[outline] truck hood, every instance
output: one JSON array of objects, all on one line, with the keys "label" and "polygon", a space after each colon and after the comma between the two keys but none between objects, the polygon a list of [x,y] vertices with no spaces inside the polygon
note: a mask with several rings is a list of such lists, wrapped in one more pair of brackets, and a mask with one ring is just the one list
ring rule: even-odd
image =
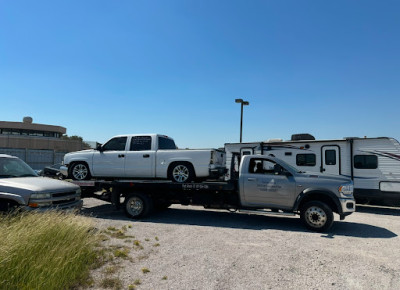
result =
[{"label": "truck hood", "polygon": [[351,179],[347,177],[337,175],[327,174],[322,174],[311,172],[307,172],[303,173],[300,173],[301,177],[312,178],[317,178],[321,180],[334,181],[345,183],[350,183],[351,181]]},{"label": "truck hood", "polygon": [[0,179],[0,192],[16,193],[27,192],[60,192],[75,191],[80,187],[68,182],[49,178],[43,177],[21,177],[19,178],[8,178]]},{"label": "truck hood", "polygon": [[92,153],[96,151],[95,149],[85,149],[87,150],[83,150],[72,152],[65,154],[65,156],[68,156],[74,154],[79,154]]}]

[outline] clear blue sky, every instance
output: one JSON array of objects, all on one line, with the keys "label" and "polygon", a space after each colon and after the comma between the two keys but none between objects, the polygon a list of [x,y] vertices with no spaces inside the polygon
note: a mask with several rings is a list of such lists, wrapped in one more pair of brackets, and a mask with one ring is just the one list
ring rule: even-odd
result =
[{"label": "clear blue sky", "polygon": [[239,141],[240,105],[234,102],[235,98],[243,98],[251,103],[244,111],[243,141],[258,141],[274,138],[290,139],[291,134],[309,132],[319,139],[341,138],[347,136],[390,136],[400,140],[400,1],[297,1],[170,0],[150,1],[145,0],[113,1],[89,0],[81,1],[46,1],[0,0],[0,121],[21,121],[24,116],[32,116],[35,123],[50,124],[67,127],[67,135],[80,135],[86,140],[103,142],[114,135],[126,133],[161,133],[174,137],[180,147],[200,148],[205,147],[221,147],[225,143]]}]

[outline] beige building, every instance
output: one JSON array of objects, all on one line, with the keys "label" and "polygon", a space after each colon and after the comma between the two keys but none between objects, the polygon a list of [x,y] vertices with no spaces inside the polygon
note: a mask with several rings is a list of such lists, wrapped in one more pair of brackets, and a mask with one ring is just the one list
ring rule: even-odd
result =
[{"label": "beige building", "polygon": [[52,125],[38,124],[33,123],[31,117],[24,117],[23,122],[14,122],[0,121],[0,153],[3,153],[18,156],[35,169],[41,169],[45,166],[61,162],[65,153],[85,149],[84,143],[80,140],[70,140],[61,137],[66,133],[66,128],[64,127]]},{"label": "beige building", "polygon": [[54,150],[58,152],[68,152],[82,150],[83,148],[83,143],[78,140],[66,140],[61,138],[66,132],[66,128],[59,126],[39,124],[32,123],[32,118],[26,116],[22,122],[12,122],[0,121],[0,148],[26,149],[47,150]]}]

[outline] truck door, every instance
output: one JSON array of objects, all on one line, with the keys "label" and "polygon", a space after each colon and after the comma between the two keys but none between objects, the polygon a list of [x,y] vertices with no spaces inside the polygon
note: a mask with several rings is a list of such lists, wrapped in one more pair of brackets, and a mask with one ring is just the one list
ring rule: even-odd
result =
[{"label": "truck door", "polygon": [[321,156],[321,173],[339,175],[340,173],[340,164],[339,160],[340,156],[340,147],[336,145],[331,145],[333,146],[322,146],[321,151],[322,149]]},{"label": "truck door", "polygon": [[293,177],[286,174],[286,170],[274,161],[263,158],[252,158],[249,163],[249,168],[245,171],[244,182],[243,186],[241,187],[243,191],[242,194],[246,205],[250,206],[273,207],[274,205],[281,208],[284,207],[290,208],[294,204],[295,188],[295,181]]},{"label": "truck door", "polygon": [[92,165],[93,171],[93,175],[97,176],[112,177],[124,177],[124,162],[126,150],[126,145],[127,137],[116,137],[111,139],[107,143],[103,145],[101,151],[96,151],[93,155],[93,161]]},{"label": "truck door", "polygon": [[153,171],[155,160],[155,152],[152,148],[152,136],[133,136],[131,139],[130,145],[125,158],[125,177],[130,178],[150,178],[154,177],[154,169]]}]

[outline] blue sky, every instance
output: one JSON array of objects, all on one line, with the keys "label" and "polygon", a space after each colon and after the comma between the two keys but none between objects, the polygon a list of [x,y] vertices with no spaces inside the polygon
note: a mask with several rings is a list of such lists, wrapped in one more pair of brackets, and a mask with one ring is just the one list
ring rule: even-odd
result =
[{"label": "blue sky", "polygon": [[44,1],[0,0],[0,121],[21,121],[24,116],[32,116],[35,123],[52,124],[67,127],[67,135],[80,135],[86,140],[103,142],[114,135],[128,133],[161,133],[174,137],[179,146],[192,148],[221,147],[226,143],[239,142],[240,106],[234,102],[236,97],[251,102],[244,110],[243,141],[260,141],[272,138],[289,139],[293,133],[311,133],[318,139],[340,138],[350,136],[390,136],[400,140],[400,1],[289,1],[211,1],[177,0],[147,1],[103,1],[99,0],[75,1]]}]

